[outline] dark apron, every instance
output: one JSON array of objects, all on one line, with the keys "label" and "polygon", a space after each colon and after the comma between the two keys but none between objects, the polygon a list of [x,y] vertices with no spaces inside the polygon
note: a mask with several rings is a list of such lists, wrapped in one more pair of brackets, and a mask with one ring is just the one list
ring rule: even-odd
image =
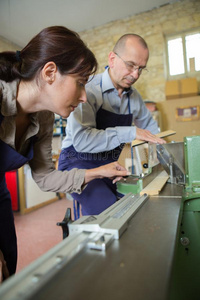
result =
[{"label": "dark apron", "polygon": [[[14,219],[12,210],[11,199],[9,191],[8,191],[5,179],[5,172],[17,169],[24,165],[26,163],[33,158],[33,139],[32,137],[28,153],[26,157],[20,154],[14,149],[5,143],[0,139],[0,248],[3,253],[5,260],[6,260],[10,275],[14,274],[16,270],[17,258],[17,246],[15,228],[14,223]],[[0,125],[3,119],[3,117],[0,113]]]},{"label": "dark apron", "polygon": [[[90,182],[81,194],[72,193],[73,198],[77,200],[82,206],[82,215],[98,214],[117,201],[117,197],[116,184],[113,184],[111,179],[106,178],[101,179],[96,179]],[[73,145],[67,148],[62,150],[60,155],[59,162],[59,170],[71,170],[72,168],[87,169],[95,168],[118,160],[120,154],[123,148],[124,144],[112,150],[99,153],[77,153]],[[96,119],[97,129],[101,130],[102,129],[104,130],[109,127],[124,126],[131,126],[132,122],[132,114],[128,114],[124,115],[120,114],[119,115],[105,110],[100,108],[96,115]]]}]

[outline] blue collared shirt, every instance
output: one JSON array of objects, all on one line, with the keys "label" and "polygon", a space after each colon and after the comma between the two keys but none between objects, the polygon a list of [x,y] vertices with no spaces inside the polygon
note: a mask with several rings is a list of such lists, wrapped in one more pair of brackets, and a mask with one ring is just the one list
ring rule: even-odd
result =
[{"label": "blue collared shirt", "polygon": [[[77,152],[84,152],[95,153],[112,150],[122,143],[128,143],[133,141],[136,136],[136,126],[143,129],[147,129],[153,133],[158,133],[158,127],[156,121],[152,119],[152,117],[145,105],[140,95],[134,87],[123,91],[121,99],[119,96],[117,90],[114,86],[108,72],[107,68],[104,73],[98,74],[90,81],[86,84],[87,99],[87,103],[81,103],[69,117],[67,120],[66,132],[66,136],[62,143],[62,149],[66,148],[73,145]],[[96,114],[100,107],[106,110],[119,114],[127,114],[132,113],[133,119],[132,117],[133,126],[119,126],[107,128],[104,130],[100,130],[96,129]],[[130,110],[129,112],[128,97],[130,100]]]}]

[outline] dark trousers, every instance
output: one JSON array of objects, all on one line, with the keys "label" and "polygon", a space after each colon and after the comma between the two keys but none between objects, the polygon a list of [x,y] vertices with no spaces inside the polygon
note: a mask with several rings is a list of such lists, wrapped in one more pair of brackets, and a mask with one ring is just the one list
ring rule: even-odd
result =
[{"label": "dark trousers", "polygon": [[0,248],[2,252],[7,263],[7,265],[10,275],[14,274],[16,272],[17,258],[17,244],[14,220],[12,209],[11,200],[10,194],[6,186],[5,179],[3,179],[3,180],[0,184]]}]

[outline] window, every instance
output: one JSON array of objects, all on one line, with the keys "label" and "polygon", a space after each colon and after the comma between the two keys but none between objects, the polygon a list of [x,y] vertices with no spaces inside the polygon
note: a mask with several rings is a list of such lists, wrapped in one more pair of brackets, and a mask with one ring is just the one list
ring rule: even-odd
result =
[{"label": "window", "polygon": [[189,75],[194,76],[196,72],[200,72],[200,30],[193,32],[180,34],[175,36],[171,36],[166,37],[167,55],[168,77],[172,79],[172,77],[177,76],[184,76]]}]

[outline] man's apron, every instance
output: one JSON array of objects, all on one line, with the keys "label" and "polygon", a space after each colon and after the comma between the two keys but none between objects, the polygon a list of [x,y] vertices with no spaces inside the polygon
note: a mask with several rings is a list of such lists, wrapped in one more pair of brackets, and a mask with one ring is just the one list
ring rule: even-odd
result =
[{"label": "man's apron", "polygon": [[[72,197],[80,203],[82,207],[82,215],[98,214],[100,213],[111,205],[116,202],[117,197],[116,184],[113,184],[111,179],[106,178],[98,179],[92,180],[82,192],[82,194],[72,193]],[[87,169],[95,168],[118,160],[120,154],[122,150],[124,145],[120,145],[120,146],[112,150],[99,153],[77,153],[75,149],[72,144],[71,146],[67,148],[62,150],[60,155],[59,162],[59,170],[71,170],[72,168]],[[130,113],[125,115],[113,113],[100,108],[97,114],[96,119],[97,129],[101,130],[102,129],[104,130],[109,127],[124,126],[131,126],[132,122],[132,114]]]}]

